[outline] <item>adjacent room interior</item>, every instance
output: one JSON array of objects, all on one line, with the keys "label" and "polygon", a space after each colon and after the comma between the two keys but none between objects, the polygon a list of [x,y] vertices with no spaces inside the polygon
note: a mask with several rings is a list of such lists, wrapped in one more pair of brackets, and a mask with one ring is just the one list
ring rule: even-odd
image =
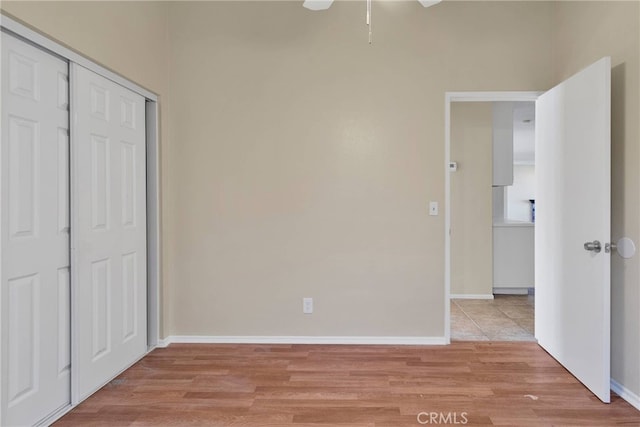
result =
[{"label": "adjacent room interior", "polygon": [[452,104],[450,157],[451,189],[451,339],[458,340],[535,341],[534,321],[535,288],[534,269],[535,183],[535,102],[522,102],[497,101],[493,102],[457,102]]},{"label": "adjacent room interior", "polygon": [[[2,114],[0,246],[0,425],[311,425],[354,426],[464,423],[474,425],[640,424],[640,259],[635,251],[640,231],[640,3],[624,1],[263,1],[2,1]],[[598,223],[569,241],[564,237],[595,217]]]}]

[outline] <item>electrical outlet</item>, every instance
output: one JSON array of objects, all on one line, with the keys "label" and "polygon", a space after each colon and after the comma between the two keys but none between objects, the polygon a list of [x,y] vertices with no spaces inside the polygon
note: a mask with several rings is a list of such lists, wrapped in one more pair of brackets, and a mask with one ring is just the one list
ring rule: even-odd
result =
[{"label": "electrical outlet", "polygon": [[305,297],[307,298],[303,298],[303,313],[306,314],[312,314],[313,312],[313,298],[311,298]]}]

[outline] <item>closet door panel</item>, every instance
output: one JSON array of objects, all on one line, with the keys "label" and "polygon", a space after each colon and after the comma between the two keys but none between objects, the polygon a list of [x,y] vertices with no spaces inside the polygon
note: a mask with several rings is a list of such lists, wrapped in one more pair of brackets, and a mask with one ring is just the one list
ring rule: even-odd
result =
[{"label": "closet door panel", "polygon": [[73,87],[72,114],[74,118],[73,133],[73,189],[74,209],[72,246],[74,255],[73,273],[74,281],[77,337],[76,350],[77,395],[74,399],[82,399],[100,387],[140,357],[146,353],[146,208],[144,98],[80,66],[72,65]]},{"label": "closet door panel", "polygon": [[2,69],[1,218],[2,271],[1,276],[2,324],[2,417],[0,425],[32,425],[70,403],[70,343],[69,218],[68,113],[68,66],[66,62],[10,35],[2,33]]}]

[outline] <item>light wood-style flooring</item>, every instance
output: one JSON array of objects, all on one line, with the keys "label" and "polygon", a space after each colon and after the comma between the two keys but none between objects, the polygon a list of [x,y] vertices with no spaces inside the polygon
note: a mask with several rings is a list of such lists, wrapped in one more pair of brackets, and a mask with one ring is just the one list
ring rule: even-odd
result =
[{"label": "light wood-style flooring", "polygon": [[640,425],[640,412],[614,394],[611,404],[603,404],[534,342],[456,342],[445,346],[245,345],[174,344],[165,349],[157,349],[61,419],[55,426],[337,426],[361,427],[386,426],[419,426],[417,416],[421,413],[442,415],[441,421],[468,421],[466,425],[510,425],[514,426],[573,425],[579,426]]}]

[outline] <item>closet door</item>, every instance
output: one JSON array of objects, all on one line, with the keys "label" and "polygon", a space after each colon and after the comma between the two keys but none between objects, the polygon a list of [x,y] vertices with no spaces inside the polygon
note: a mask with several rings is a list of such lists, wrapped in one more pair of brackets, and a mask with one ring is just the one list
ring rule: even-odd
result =
[{"label": "closet door", "polygon": [[68,67],[66,62],[7,34],[2,33],[1,184],[1,229],[2,377],[1,394],[2,416],[0,426],[32,425],[70,403],[70,291],[69,268],[69,194]]},{"label": "closet door", "polygon": [[72,64],[72,225],[72,261],[74,292],[74,364],[75,402],[89,395],[143,355],[147,350],[146,323],[146,255],[145,100],[139,95],[76,64]]}]

